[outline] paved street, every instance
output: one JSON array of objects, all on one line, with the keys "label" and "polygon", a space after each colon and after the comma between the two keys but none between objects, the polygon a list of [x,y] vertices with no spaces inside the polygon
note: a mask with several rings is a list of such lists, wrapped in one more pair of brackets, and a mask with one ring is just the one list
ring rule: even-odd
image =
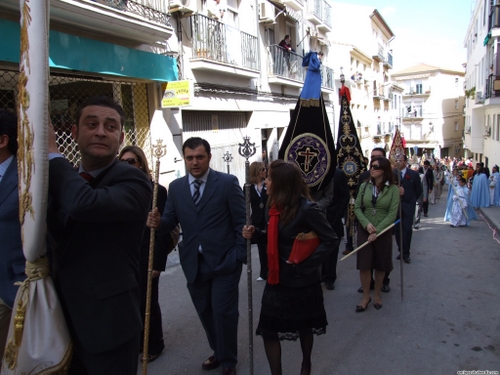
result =
[{"label": "paved street", "polygon": [[[498,291],[500,247],[487,223],[481,219],[466,228],[453,228],[443,221],[446,195],[444,193],[440,203],[430,206],[429,218],[422,218],[421,229],[414,232],[411,253],[412,263],[404,266],[404,300],[401,299],[401,282],[399,262],[395,261],[395,268],[391,276],[391,292],[383,295],[383,309],[376,311],[371,304],[364,313],[355,313],[354,309],[362,297],[355,290],[360,286],[354,256],[338,264],[338,277],[334,291],[324,291],[325,305],[329,322],[327,334],[316,338],[313,351],[313,375],[404,374],[455,374],[462,370],[481,370],[500,371],[500,300]],[[168,259],[171,265],[161,277],[160,296],[162,306],[166,348],[162,355],[147,368],[150,375],[171,375],[178,374],[201,375],[221,374],[219,369],[208,372],[201,370],[201,363],[212,353],[189,297],[184,276],[175,253]],[[241,282],[239,340],[240,344],[238,374],[243,375],[249,374],[248,349],[247,275],[244,268]],[[299,374],[301,359],[299,342],[283,342],[283,374]],[[261,338],[254,336],[254,375],[270,374]],[[257,323],[264,283],[253,281],[254,329]],[[499,217],[500,207],[483,209],[494,214]],[[259,268],[256,248],[252,259],[255,269]]]}]

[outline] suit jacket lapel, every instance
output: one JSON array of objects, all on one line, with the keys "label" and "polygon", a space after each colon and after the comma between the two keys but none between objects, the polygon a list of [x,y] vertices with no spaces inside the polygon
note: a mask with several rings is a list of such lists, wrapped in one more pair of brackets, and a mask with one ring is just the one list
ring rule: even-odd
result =
[{"label": "suit jacket lapel", "polygon": [[15,156],[8,168],[0,183],[0,205],[2,205],[6,198],[11,194],[13,190],[17,189],[18,182],[17,163],[17,159]]}]

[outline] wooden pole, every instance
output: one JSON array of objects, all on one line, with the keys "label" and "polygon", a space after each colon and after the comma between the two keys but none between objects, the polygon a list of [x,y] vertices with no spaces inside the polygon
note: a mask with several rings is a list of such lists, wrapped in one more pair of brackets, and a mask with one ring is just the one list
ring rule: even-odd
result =
[{"label": "wooden pole", "polygon": [[[147,373],[149,345],[150,323],[152,291],[152,275],[154,259],[155,235],[155,229],[150,227],[150,238],[149,251],[147,275],[147,287],[146,298],[145,315],[143,345],[142,368],[142,375],[146,375]],[[154,150],[153,150],[156,157],[156,164],[154,180],[154,185],[152,205],[152,210],[157,206],[158,186],[160,163],[160,158],[166,154],[166,147],[162,145],[162,140],[159,139],[156,145],[153,146]]]},{"label": "wooden pole", "polygon": [[[341,258],[341,262],[342,261],[354,254],[358,251],[360,250],[368,244],[371,242],[369,241],[367,241],[352,251],[348,254]],[[400,222],[400,220],[398,220],[392,224],[388,227],[384,229],[384,230],[377,234],[377,238],[381,235],[383,234]]]}]

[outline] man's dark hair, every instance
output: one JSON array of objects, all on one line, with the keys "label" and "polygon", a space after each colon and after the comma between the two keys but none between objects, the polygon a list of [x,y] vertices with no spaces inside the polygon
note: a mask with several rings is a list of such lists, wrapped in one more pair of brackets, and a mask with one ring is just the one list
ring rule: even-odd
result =
[{"label": "man's dark hair", "polygon": [[466,183],[466,179],[462,177],[458,179],[460,180],[459,181],[463,183],[464,185]]},{"label": "man's dark hair", "polygon": [[381,152],[382,153],[384,157],[386,157],[386,153],[385,149],[380,147],[377,147],[373,149],[372,152],[375,151]]},{"label": "man's dark hair", "polygon": [[290,38],[290,35],[286,34],[288,35],[285,35],[284,39],[286,39]]},{"label": "man's dark hair", "polygon": [[482,168],[484,167],[484,163],[483,162],[479,162],[477,163],[476,164],[476,169],[478,166]]},{"label": "man's dark hair", "polygon": [[79,121],[81,117],[83,109],[89,106],[98,106],[107,107],[113,109],[117,111],[120,117],[120,121],[122,129],[122,131],[124,126],[125,120],[125,113],[121,105],[117,103],[110,97],[104,96],[98,97],[92,97],[85,100],[78,108],[76,114],[76,126],[79,127]]},{"label": "man's dark hair", "polygon": [[424,163],[424,165],[430,166],[430,161],[429,160],[425,160]]},{"label": "man's dark hair", "polygon": [[0,109],[0,136],[7,135],[9,139],[7,146],[8,151],[13,155],[16,155],[18,147],[17,136],[17,118],[16,114],[4,109]]},{"label": "man's dark hair", "polygon": [[185,149],[188,148],[193,150],[200,146],[204,146],[205,150],[206,150],[207,154],[211,155],[211,150],[210,145],[206,140],[199,137],[191,137],[185,141],[182,148],[183,152],[183,156],[185,153]]},{"label": "man's dark hair", "polygon": [[407,161],[408,160],[408,156],[406,154],[402,154],[403,161]]}]

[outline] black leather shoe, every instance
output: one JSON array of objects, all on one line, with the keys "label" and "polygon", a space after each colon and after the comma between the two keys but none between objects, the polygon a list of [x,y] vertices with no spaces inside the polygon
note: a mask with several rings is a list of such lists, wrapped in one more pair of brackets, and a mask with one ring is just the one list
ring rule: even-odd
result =
[{"label": "black leather shoe", "polygon": [[222,375],[236,375],[236,372],[235,367],[224,367],[222,371]]},{"label": "black leather shoe", "polygon": [[334,290],[334,285],[333,283],[325,282],[325,288],[328,290]]},{"label": "black leather shoe", "polygon": [[411,260],[409,256],[408,257],[404,257],[403,260],[405,263],[410,264],[411,262]]},{"label": "black leather shoe", "polygon": [[388,285],[382,285],[381,291],[385,293],[391,292],[390,291],[390,286]]},{"label": "black leather shoe", "polygon": [[[363,293],[363,287],[359,287],[357,291],[359,293]],[[374,284],[370,284],[370,290],[374,290]]]},{"label": "black leather shoe", "polygon": [[355,311],[356,313],[360,312],[364,312],[367,308],[371,301],[371,297],[364,307],[361,305],[356,305]]},{"label": "black leather shoe", "polygon": [[400,260],[401,259],[401,255],[398,255],[396,258],[396,260]]},{"label": "black leather shoe", "polygon": [[220,364],[217,358],[215,358],[212,354],[207,360],[202,363],[202,369],[205,370],[212,370],[217,368],[221,365]]}]

